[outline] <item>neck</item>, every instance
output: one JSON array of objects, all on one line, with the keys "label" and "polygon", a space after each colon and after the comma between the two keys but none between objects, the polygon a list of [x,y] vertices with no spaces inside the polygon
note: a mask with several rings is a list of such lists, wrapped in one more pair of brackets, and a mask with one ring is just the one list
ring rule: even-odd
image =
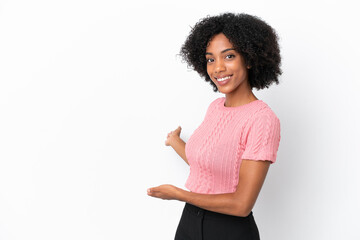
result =
[{"label": "neck", "polygon": [[253,101],[258,100],[256,96],[253,93],[251,89],[249,84],[240,87],[234,91],[226,94],[226,98],[225,105],[227,107],[235,107],[239,106],[244,105]]}]

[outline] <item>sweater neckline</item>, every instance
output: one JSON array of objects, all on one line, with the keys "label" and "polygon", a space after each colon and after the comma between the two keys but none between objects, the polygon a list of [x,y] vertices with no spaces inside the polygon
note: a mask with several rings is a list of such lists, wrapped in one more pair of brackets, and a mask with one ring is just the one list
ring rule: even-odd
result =
[{"label": "sweater neckline", "polygon": [[259,99],[249,102],[249,103],[234,107],[227,107],[224,105],[226,100],[226,97],[221,97],[221,100],[219,106],[220,104],[220,109],[227,110],[229,111],[243,109],[249,107],[255,104],[263,102],[263,101]]}]

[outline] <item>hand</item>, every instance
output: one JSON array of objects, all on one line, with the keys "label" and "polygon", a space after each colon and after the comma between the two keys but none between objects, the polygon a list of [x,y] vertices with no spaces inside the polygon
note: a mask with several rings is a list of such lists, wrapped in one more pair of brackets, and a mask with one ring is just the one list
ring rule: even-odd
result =
[{"label": "hand", "polygon": [[167,138],[165,142],[166,147],[167,146],[170,146],[171,144],[171,143],[175,137],[180,137],[181,129],[180,125],[178,128],[173,131],[172,130],[169,134],[168,132]]},{"label": "hand", "polygon": [[169,184],[165,184],[157,187],[150,188],[147,190],[147,194],[150,196],[160,198],[164,200],[177,200],[178,198],[178,194],[179,194],[181,189]]}]

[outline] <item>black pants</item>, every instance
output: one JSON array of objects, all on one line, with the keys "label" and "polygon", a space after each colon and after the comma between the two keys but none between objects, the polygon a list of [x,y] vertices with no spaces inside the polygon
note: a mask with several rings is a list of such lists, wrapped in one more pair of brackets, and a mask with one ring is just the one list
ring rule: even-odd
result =
[{"label": "black pants", "polygon": [[252,212],[246,217],[241,217],[219,213],[203,209],[188,203],[185,203],[181,218],[175,234],[175,240],[260,240],[258,229],[253,216]]}]

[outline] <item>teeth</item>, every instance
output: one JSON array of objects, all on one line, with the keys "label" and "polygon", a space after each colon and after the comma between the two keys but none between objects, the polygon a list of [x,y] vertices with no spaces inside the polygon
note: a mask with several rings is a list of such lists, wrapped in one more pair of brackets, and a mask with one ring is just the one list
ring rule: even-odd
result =
[{"label": "teeth", "polygon": [[230,78],[230,76],[229,76],[222,78],[218,78],[217,80],[220,82],[224,81]]}]

